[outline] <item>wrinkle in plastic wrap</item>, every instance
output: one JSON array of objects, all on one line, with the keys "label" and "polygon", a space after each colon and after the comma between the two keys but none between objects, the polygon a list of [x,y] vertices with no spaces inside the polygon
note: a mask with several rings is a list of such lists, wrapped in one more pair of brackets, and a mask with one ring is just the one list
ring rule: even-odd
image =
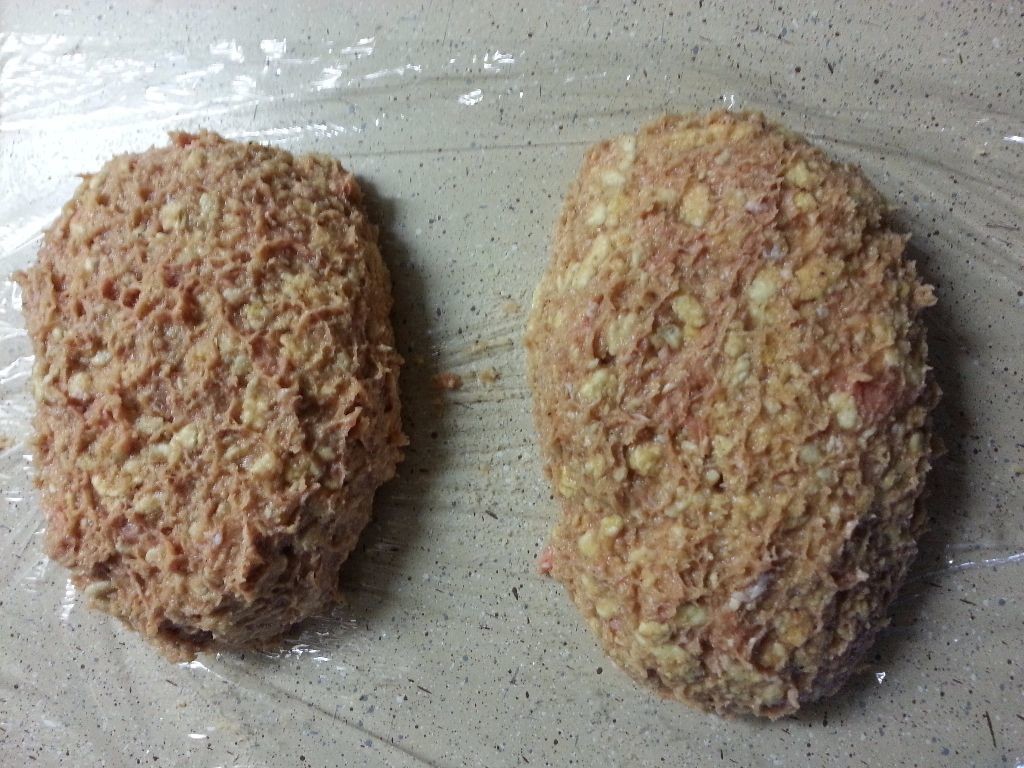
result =
[{"label": "wrinkle in plastic wrap", "polygon": [[[336,39],[220,38],[181,51],[65,35],[0,34],[0,273],[0,553],[3,638],[0,643],[0,755],[37,755],[45,764],[120,765],[140,760],[220,765],[315,764],[337,754],[386,765],[510,765],[568,761],[646,764],[683,742],[694,758],[761,755],[779,765],[806,749],[889,755],[933,754],[939,764],[959,764],[950,718],[961,718],[981,754],[1024,762],[1020,681],[1009,677],[1020,654],[1024,550],[1021,338],[1024,327],[1020,190],[1024,184],[1024,116],[931,86],[927,69],[909,73],[895,93],[840,92],[837,104],[802,93],[784,49],[760,40],[780,67],[734,72],[726,36],[700,37],[683,51],[651,32],[651,52],[632,41],[543,47],[510,32],[500,44],[404,37],[399,31]],[[866,170],[893,200],[925,276],[937,284],[940,305],[931,318],[933,360],[946,395],[938,420],[949,450],[932,483],[933,528],[875,654],[839,697],[798,717],[799,739],[774,727],[706,718],[638,690],[603,658],[559,588],[535,575],[533,561],[555,513],[536,458],[519,340],[532,288],[543,267],[555,209],[588,144],[667,111],[718,106],[765,109]],[[78,181],[115,153],[161,144],[169,129],[211,127],[230,137],[334,154],[366,184],[395,282],[406,421],[413,442],[399,478],[381,492],[377,517],[346,570],[349,603],[300,627],[278,652],[208,655],[190,664],[170,665],[108,617],[85,610],[64,572],[41,555],[41,517],[31,485],[29,380],[32,358],[10,272],[30,264],[44,229]],[[457,371],[469,384],[439,406],[428,382],[439,370]],[[853,81],[870,74],[872,63],[834,50],[824,63]],[[682,74],[661,72],[652,54],[683,56]],[[824,69],[810,90],[830,93]]]}]

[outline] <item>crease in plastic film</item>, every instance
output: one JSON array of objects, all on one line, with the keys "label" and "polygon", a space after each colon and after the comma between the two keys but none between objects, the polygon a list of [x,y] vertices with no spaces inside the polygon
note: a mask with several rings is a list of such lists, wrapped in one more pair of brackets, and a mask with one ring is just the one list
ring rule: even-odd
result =
[{"label": "crease in plastic film", "polygon": [[[483,51],[460,51],[425,62],[410,61],[396,66],[380,66],[375,57],[378,40],[372,35],[347,43],[332,40],[304,41],[294,48],[286,38],[242,42],[233,37],[208,44],[205,53],[150,50],[131,56],[113,52],[109,41],[60,35],[0,33],[0,85],[5,97],[0,106],[0,132],[102,128],[129,123],[179,124],[194,119],[210,119],[267,103],[293,102],[335,91],[355,98],[362,88],[412,77],[452,78],[480,76],[490,78],[507,74],[517,62],[517,54],[499,48]],[[326,136],[360,132],[383,117],[379,115],[348,125],[318,121],[261,130],[249,129],[238,135],[275,141],[287,140],[306,131]],[[291,87],[280,86],[285,79]]]}]

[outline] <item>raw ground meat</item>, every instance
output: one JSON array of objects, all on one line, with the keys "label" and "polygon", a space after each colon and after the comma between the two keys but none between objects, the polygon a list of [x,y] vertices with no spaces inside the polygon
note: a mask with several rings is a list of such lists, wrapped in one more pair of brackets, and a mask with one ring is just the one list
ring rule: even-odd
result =
[{"label": "raw ground meat", "polygon": [[755,113],[668,116],[631,135],[600,143],[589,151],[557,226],[551,263],[536,292],[526,339],[536,421],[548,470],[563,511],[542,564],[568,591],[610,656],[633,676],[670,696],[715,713],[781,716],[840,687],[870,645],[913,558],[925,518],[918,503],[933,451],[928,416],[939,395],[926,366],[926,340],[919,313],[935,300],[903,255],[906,238],[887,228],[884,201],[856,168],[836,163],[801,138]]},{"label": "raw ground meat", "polygon": [[396,384],[400,364],[390,324],[390,283],[354,177],[331,158],[227,141],[207,132],[171,134],[171,146],[116,158],[83,182],[46,235],[37,264],[21,276],[26,320],[35,351],[35,459],[47,522],[46,549],[96,605],[143,633],[172,658],[190,658],[199,650],[267,642],[339,598],[339,570],[370,516],[374,491],[394,474],[404,443]]}]

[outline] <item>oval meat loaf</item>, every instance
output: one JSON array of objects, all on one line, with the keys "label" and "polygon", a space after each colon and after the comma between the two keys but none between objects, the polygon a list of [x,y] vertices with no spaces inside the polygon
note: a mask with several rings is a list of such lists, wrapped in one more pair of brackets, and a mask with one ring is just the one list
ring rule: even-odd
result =
[{"label": "oval meat loaf", "polygon": [[37,264],[21,276],[26,320],[37,358],[32,382],[37,403],[35,457],[47,520],[46,549],[93,602],[157,642],[170,657],[185,658],[211,646],[239,646],[273,639],[294,623],[334,602],[339,594],[339,569],[370,516],[374,491],[394,474],[404,444],[397,392],[398,358],[389,319],[391,286],[355,178],[331,158],[227,141],[212,133],[174,134],[169,147],[116,158],[83,182],[46,235]]},{"label": "oval meat loaf", "polygon": [[903,255],[906,238],[886,228],[884,201],[857,169],[832,162],[819,150],[758,114],[717,112],[706,116],[666,117],[633,134],[591,148],[557,226],[551,263],[536,292],[526,340],[536,419],[549,474],[564,511],[541,565],[561,580],[615,662],[664,693],[711,712],[780,716],[839,687],[875,635],[915,553],[923,518],[917,503],[932,454],[928,415],[939,395],[927,372],[925,333],[918,314],[935,300]]}]

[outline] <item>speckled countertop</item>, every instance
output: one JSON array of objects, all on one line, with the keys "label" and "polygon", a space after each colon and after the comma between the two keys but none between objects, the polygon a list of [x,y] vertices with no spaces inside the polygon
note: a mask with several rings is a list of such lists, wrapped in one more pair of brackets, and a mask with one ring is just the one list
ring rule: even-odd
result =
[{"label": "speckled countertop", "polygon": [[[84,610],[60,569],[41,558],[39,516],[26,468],[28,346],[10,281],[0,291],[0,765],[591,766],[1024,766],[1024,354],[1024,205],[1024,5],[921,2],[904,4],[687,2],[643,5],[398,3],[331,6],[321,3],[177,9],[166,3],[38,2],[0,6],[0,272],[29,263],[45,226],[77,183],[74,173],[96,169],[112,153],[158,145],[169,128],[211,127],[230,136],[331,153],[353,169],[368,188],[394,278],[410,451],[398,478],[380,495],[377,517],[347,569],[350,605],[307,624],[281,653],[207,656],[189,665],[171,665],[105,616]],[[607,662],[558,585],[537,576],[534,562],[555,513],[535,450],[520,342],[530,295],[547,257],[547,242],[560,200],[589,143],[660,114],[722,106],[761,108],[867,172],[894,203],[924,274],[937,285],[940,304],[930,315],[934,366],[945,395],[939,421],[950,453],[932,477],[933,527],[884,637],[841,695],[780,723],[717,719],[654,698]],[[438,406],[430,378],[452,370],[466,381]]]}]

